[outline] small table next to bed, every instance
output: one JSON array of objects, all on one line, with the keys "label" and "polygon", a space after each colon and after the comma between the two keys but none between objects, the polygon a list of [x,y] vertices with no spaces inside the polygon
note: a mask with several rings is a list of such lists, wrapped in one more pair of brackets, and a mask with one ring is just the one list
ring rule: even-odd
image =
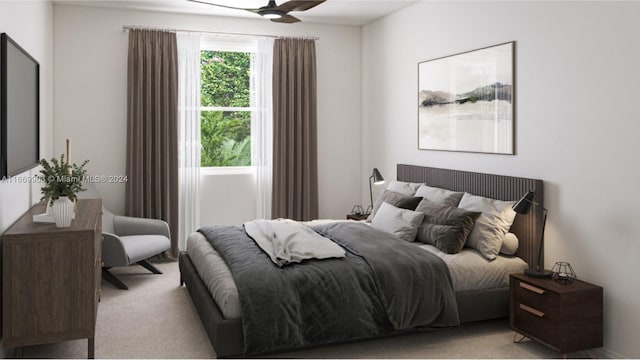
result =
[{"label": "small table next to bed", "polygon": [[510,325],[514,331],[545,345],[563,354],[594,348],[601,347],[603,343],[603,288],[577,279],[571,283],[565,284],[559,283],[551,279],[540,279],[532,278],[520,273],[510,275]]},{"label": "small table next to bed", "polygon": [[359,221],[366,220],[369,216],[371,214],[347,214],[346,217],[347,220],[352,220]]}]

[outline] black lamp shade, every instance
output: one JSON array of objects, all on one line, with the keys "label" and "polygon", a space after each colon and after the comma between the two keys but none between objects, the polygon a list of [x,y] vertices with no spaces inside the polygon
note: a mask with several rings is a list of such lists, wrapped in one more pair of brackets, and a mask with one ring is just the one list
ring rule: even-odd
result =
[{"label": "black lamp shade", "polygon": [[[540,239],[538,249],[537,261],[536,266],[525,270],[524,272],[527,276],[535,278],[550,278],[552,273],[551,271],[544,269],[544,265],[542,257],[542,251],[544,240],[544,231],[546,223],[547,214],[547,210],[544,208],[544,215],[542,225],[542,229],[540,233]],[[533,204],[534,205],[540,205],[534,202],[535,192],[529,190],[520,200],[513,205],[512,209],[519,214],[528,214]]]},{"label": "black lamp shade", "polygon": [[385,181],[383,177],[377,168],[373,168],[373,171],[371,177],[369,177],[373,179],[373,183],[377,185],[384,183]]},{"label": "black lamp shade", "polygon": [[534,203],[535,192],[531,191],[528,191],[518,202],[514,204],[512,208],[516,213],[521,214],[526,214],[530,211],[531,207]]},{"label": "black lamp shade", "polygon": [[370,198],[371,204],[367,212],[371,211],[373,208],[372,184],[372,182],[377,185],[384,183],[385,181],[383,177],[377,168],[373,168],[372,174],[369,178]]}]

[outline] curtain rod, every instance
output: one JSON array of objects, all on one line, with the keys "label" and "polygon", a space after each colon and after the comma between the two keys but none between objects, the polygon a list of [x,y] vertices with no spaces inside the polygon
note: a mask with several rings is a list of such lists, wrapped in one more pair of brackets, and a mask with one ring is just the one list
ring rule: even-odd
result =
[{"label": "curtain rod", "polygon": [[281,39],[291,38],[298,39],[320,40],[320,37],[310,36],[287,36],[267,35],[261,34],[243,33],[223,32],[209,31],[191,30],[168,28],[157,28],[146,26],[141,26],[123,25],[123,31],[126,32],[133,29],[154,30],[160,30],[172,32],[198,33],[205,34],[225,35],[238,36],[246,36],[261,37]]}]

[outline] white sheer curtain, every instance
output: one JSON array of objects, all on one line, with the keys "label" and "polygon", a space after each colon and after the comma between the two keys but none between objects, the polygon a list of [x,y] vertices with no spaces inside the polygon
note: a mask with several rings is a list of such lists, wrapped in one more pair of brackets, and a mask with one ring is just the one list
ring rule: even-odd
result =
[{"label": "white sheer curtain", "polygon": [[273,38],[257,38],[257,52],[252,58],[252,89],[251,106],[255,109],[252,115],[251,130],[252,152],[252,163],[256,170],[256,219],[271,219],[272,189],[273,126],[272,88],[273,68]]},{"label": "white sheer curtain", "polygon": [[179,237],[178,242],[180,250],[186,250],[186,240],[189,234],[200,227],[200,200],[199,196],[200,174],[200,153],[201,149],[200,138],[200,35],[177,33],[178,62],[178,79],[179,85],[178,94],[179,100],[178,104],[179,118],[178,150],[179,182]]}]

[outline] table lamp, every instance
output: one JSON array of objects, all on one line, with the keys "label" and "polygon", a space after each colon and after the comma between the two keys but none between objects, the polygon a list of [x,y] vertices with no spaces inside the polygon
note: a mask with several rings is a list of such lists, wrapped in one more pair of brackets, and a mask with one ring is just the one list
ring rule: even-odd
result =
[{"label": "table lamp", "polygon": [[[544,239],[544,233],[547,216],[547,209],[543,207],[543,222],[536,264],[534,268],[525,269],[525,274],[530,277],[537,278],[551,278],[552,274],[551,270],[545,270],[542,257],[542,251]],[[540,205],[534,201],[535,196],[535,192],[529,190],[520,200],[513,205],[512,209],[519,214],[527,214],[533,205]]]},{"label": "table lamp", "polygon": [[382,184],[386,181],[384,179],[383,177],[377,168],[373,168],[372,174],[369,178],[370,196],[370,207],[368,208],[369,212],[371,212],[373,208],[372,186],[372,182],[377,185]]}]

